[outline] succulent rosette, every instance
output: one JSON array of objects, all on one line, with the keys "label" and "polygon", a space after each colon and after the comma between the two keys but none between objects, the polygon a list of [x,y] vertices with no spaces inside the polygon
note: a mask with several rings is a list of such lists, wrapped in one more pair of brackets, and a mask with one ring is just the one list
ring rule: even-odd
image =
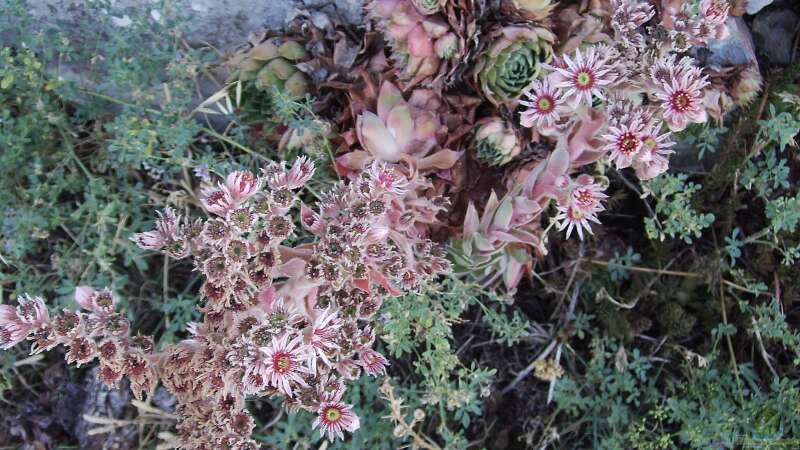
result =
[{"label": "succulent rosette", "polygon": [[270,38],[236,54],[226,62],[231,71],[231,79],[237,79],[243,82],[250,82],[258,90],[266,91],[277,89],[282,92],[286,92],[296,97],[301,97],[309,91],[309,81],[307,75],[298,69],[297,64],[310,56],[301,43],[296,41],[278,38]]},{"label": "succulent rosette", "polygon": [[439,12],[442,8],[447,2],[447,0],[411,0],[411,2],[421,14],[426,15],[430,15]]},{"label": "succulent rosette", "polygon": [[482,94],[491,102],[496,105],[504,104],[510,106],[514,106],[525,88],[534,80],[540,78],[543,72],[542,63],[548,63],[552,56],[552,46],[555,36],[545,28],[524,26],[506,26],[492,34],[492,40],[488,48],[479,59],[473,73],[476,82],[480,87]]},{"label": "succulent rosette", "polygon": [[501,280],[508,289],[514,289],[520,281],[526,268],[532,260],[531,249],[539,249],[542,244],[543,231],[536,219],[542,210],[538,203],[523,196],[508,194],[499,200],[493,191],[480,217],[474,204],[470,203],[465,216],[461,238],[452,240],[449,252],[455,274],[471,277],[487,287]]},{"label": "succulent rosette", "polygon": [[443,141],[447,133],[447,128],[444,124],[439,111],[443,106],[442,100],[434,91],[426,89],[416,89],[411,94],[409,100],[405,100],[399,89],[389,81],[382,84],[377,103],[377,114],[369,111],[364,111],[356,120],[356,133],[363,150],[357,150],[341,156],[337,159],[337,167],[343,172],[358,171],[368,163],[375,160],[391,163],[398,163],[403,161],[418,170],[445,170],[451,168],[460,156],[459,152],[440,148],[439,143]]},{"label": "succulent rosette", "polygon": [[555,0],[503,0],[501,3],[501,9],[508,16],[524,20],[539,21],[543,20],[549,17],[557,3]]},{"label": "succulent rosette", "polygon": [[376,20],[378,28],[384,33],[384,37],[392,49],[392,56],[399,79],[410,87],[419,84],[428,85],[433,83],[446,68],[442,66],[443,62],[457,55],[460,47],[458,38],[449,25],[440,15],[434,14],[443,3],[441,0],[373,0],[366,7],[369,18]]},{"label": "succulent rosette", "polygon": [[522,146],[521,140],[512,125],[503,119],[498,117],[490,117],[482,119],[476,123],[477,128],[474,138],[474,146],[477,158],[483,163],[490,166],[501,166],[506,164],[515,158],[521,152]]}]

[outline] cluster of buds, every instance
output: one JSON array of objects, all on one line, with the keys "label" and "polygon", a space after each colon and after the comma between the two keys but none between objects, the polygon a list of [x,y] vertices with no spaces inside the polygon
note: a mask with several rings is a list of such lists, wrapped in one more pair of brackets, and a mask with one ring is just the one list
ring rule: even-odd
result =
[{"label": "cluster of buds", "polygon": [[[450,269],[442,251],[420,235],[404,206],[409,181],[390,167],[376,161],[349,184],[340,184],[322,197],[315,210],[298,201],[295,191],[305,185],[315,170],[312,163],[301,157],[289,168],[273,162],[259,177],[249,172],[234,172],[216,186],[203,189],[202,202],[212,216],[206,220],[186,221],[169,209],[158,216],[155,230],[134,235],[131,239],[145,249],[161,251],[176,258],[193,256],[196,269],[204,275],[202,321],[187,326],[192,337],[154,353],[152,339],[141,337],[127,338],[128,322],[114,310],[114,298],[108,290],[77,289],[76,300],[89,314],[67,312],[51,320],[41,299],[22,298],[18,308],[0,305],[0,345],[6,349],[28,338],[34,341],[34,353],[62,344],[68,347],[67,361],[81,364],[99,356],[103,381],[111,385],[127,374],[137,395],[152,391],[158,378],[178,401],[177,448],[194,449],[230,448],[241,449],[259,448],[250,436],[256,424],[244,404],[249,396],[280,396],[286,408],[306,410],[318,414],[313,426],[331,440],[359,428],[359,419],[343,398],[348,383],[364,373],[373,377],[383,373],[389,361],[372,347],[376,338],[371,323],[385,298],[417,289],[427,280]],[[299,203],[299,222],[309,235],[305,242],[291,247],[282,244],[295,233],[292,212]]]},{"label": "cluster of buds", "polygon": [[98,290],[80,285],[76,290],[75,299],[83,310],[77,311],[65,309],[59,314],[51,317],[43,299],[39,297],[22,296],[18,301],[19,305],[15,308],[9,305],[0,305],[0,348],[8,349],[27,339],[31,341],[31,354],[37,354],[61,346],[65,347],[67,363],[80,366],[99,358],[100,369],[98,375],[101,381],[109,387],[115,387],[124,375],[129,378],[131,391],[136,398],[141,400],[144,394],[154,391],[157,380],[157,357],[154,353],[154,343],[150,336],[129,336],[129,323],[125,316],[116,310],[116,299],[109,289]]},{"label": "cluster of buds", "polygon": [[[730,12],[731,2],[724,0],[702,0],[698,2],[673,1],[665,3],[661,22],[656,28],[657,42],[660,48],[678,52],[685,52],[693,45],[705,45],[712,39],[725,39],[729,33],[726,22]],[[626,21],[626,17],[618,12],[612,23],[616,29],[623,27],[622,23]],[[626,11],[635,10],[636,6],[632,7],[625,4],[620,4],[616,11]],[[637,6],[640,10],[645,7]]]}]

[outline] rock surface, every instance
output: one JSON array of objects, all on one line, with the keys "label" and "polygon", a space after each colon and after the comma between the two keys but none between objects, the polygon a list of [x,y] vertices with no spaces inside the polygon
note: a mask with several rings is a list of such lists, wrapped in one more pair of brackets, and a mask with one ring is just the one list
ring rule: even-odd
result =
[{"label": "rock surface", "polygon": [[[266,29],[280,29],[296,8],[311,10],[321,10],[352,24],[361,23],[363,0],[175,0],[176,4],[190,15],[191,19],[187,25],[186,32],[187,41],[194,45],[208,43],[221,50],[226,51],[243,43],[250,34]],[[80,21],[84,9],[76,4],[76,0],[28,0],[30,13],[44,26],[53,25],[75,32],[78,37],[83,31],[77,25]],[[141,0],[118,0],[113,2],[115,10],[150,8],[150,15],[156,21],[162,14],[158,9]],[[112,20],[118,26],[125,26],[131,23],[126,15],[115,12]]]},{"label": "rock surface", "polygon": [[727,24],[729,31],[729,36],[725,39],[709,42],[708,49],[714,54],[707,60],[708,64],[720,67],[734,66],[747,64],[756,61],[755,48],[750,32],[744,20],[740,17],[728,17]]},{"label": "rock surface", "polygon": [[752,15],[756,14],[762,9],[767,6],[773,3],[774,0],[748,0],[746,7],[746,13]]},{"label": "rock surface", "polygon": [[759,51],[770,63],[781,66],[789,65],[792,57],[792,51],[800,19],[797,13],[788,8],[770,7],[764,9],[755,16],[752,25],[752,33]]}]

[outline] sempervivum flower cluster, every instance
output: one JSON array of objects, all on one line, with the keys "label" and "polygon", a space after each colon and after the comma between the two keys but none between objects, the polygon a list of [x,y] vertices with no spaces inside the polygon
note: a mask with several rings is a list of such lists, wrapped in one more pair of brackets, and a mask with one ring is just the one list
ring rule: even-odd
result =
[{"label": "sempervivum flower cluster", "polygon": [[[679,50],[675,30],[690,30],[689,43],[702,43],[705,39],[724,35],[724,23],[728,10],[722,3],[704,0],[695,11],[685,6],[677,11],[666,8],[657,25],[650,25],[657,13],[650,3],[633,0],[615,0],[611,17],[614,40],[577,48],[573,52],[555,57],[551,63],[543,65],[548,70],[541,79],[531,83],[523,96],[520,124],[533,129],[538,136],[556,140],[556,152],[518,180],[525,185],[522,193],[545,209],[548,198],[556,201],[556,224],[569,235],[575,230],[582,239],[584,231],[591,233],[590,222],[598,222],[597,215],[603,208],[601,202],[606,196],[600,184],[586,174],[575,177],[570,174],[604,156],[618,169],[632,168],[641,180],[651,179],[667,170],[674,143],[670,133],[685,129],[690,123],[702,123],[708,120],[706,100],[709,83],[695,59],[674,53]],[[698,32],[710,27],[714,32]]]},{"label": "sempervivum flower cluster", "polygon": [[[357,429],[360,424],[350,405],[342,403],[347,381],[358,378],[361,372],[374,376],[383,372],[388,361],[372,348],[375,337],[370,324],[384,297],[417,288],[426,278],[448,270],[447,262],[439,255],[431,242],[420,238],[401,221],[402,211],[398,210],[407,185],[405,178],[377,162],[349,185],[340,185],[323,196],[316,211],[301,203],[300,223],[317,240],[291,248],[281,244],[294,233],[290,212],[298,202],[293,191],[303,186],[313,173],[313,165],[301,158],[288,170],[278,163],[266,168],[259,179],[245,172],[233,174],[216,187],[204,190],[205,202],[217,217],[206,220],[196,244],[187,243],[206,281],[201,291],[205,299],[203,322],[192,326],[194,337],[164,352],[162,371],[165,385],[181,402],[182,421],[178,427],[183,448],[196,448],[200,444],[217,446],[245,443],[254,425],[243,405],[247,395],[281,395],[287,408],[308,410],[319,414],[315,424],[329,439]],[[206,419],[210,414],[214,419],[210,425]]]},{"label": "sempervivum flower cluster", "polygon": [[701,0],[698,4],[694,2],[666,2],[660,26],[668,33],[661,39],[660,44],[672,50],[682,52],[688,50],[691,45],[703,45],[712,39],[724,39],[728,34],[726,23],[732,4],[726,0]]},{"label": "sempervivum flower cluster", "polygon": [[51,316],[42,298],[25,296],[18,299],[19,305],[15,308],[9,305],[0,305],[0,348],[8,349],[27,339],[32,342],[31,355],[62,346],[66,349],[66,362],[80,366],[99,358],[100,369],[98,375],[101,381],[110,387],[115,387],[124,375],[129,378],[131,390],[136,399],[142,400],[144,394],[154,391],[157,380],[157,358],[154,354],[154,344],[152,338],[145,336],[129,337],[129,323],[125,316],[116,310],[116,299],[109,289],[97,290],[84,286],[76,288],[75,299],[84,311],[63,310],[60,314]]},{"label": "sempervivum flower cluster", "polygon": [[313,411],[317,416],[314,427],[331,440],[359,428],[359,419],[342,399],[348,383],[364,373],[373,377],[384,372],[389,361],[373,348],[375,337],[371,323],[384,298],[417,289],[425,280],[449,270],[448,262],[433,242],[420,237],[404,205],[409,181],[391,168],[375,161],[348,185],[340,184],[323,196],[315,209],[299,203],[299,220],[309,236],[304,243],[289,248],[282,243],[294,233],[293,213],[298,205],[296,190],[302,188],[314,173],[314,165],[302,157],[289,168],[277,163],[264,168],[261,177],[248,172],[234,172],[216,186],[204,188],[201,200],[212,216],[205,220],[189,221],[168,210],[159,215],[155,230],[137,234],[131,239],[145,249],[161,251],[176,258],[191,256],[205,280],[201,290],[203,320],[189,325],[190,338],[154,353],[152,340],[144,337],[127,338],[128,322],[114,310],[115,301],[111,292],[79,287],[75,299],[89,314],[67,311],[51,320],[41,298],[22,298],[18,308],[0,305],[0,345],[6,349],[27,338],[34,341],[34,353],[62,344],[68,348],[67,360],[81,364],[99,357],[103,381],[111,385],[127,374],[137,397],[153,389],[158,378],[178,401],[177,439],[169,444],[183,449],[258,448],[250,436],[256,424],[244,404],[249,396],[280,396],[286,408]]}]

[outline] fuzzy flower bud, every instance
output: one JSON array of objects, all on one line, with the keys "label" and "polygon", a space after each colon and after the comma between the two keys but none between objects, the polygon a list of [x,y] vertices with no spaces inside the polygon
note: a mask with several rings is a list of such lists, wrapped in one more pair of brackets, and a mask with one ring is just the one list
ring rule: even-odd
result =
[{"label": "fuzzy flower bud", "polygon": [[231,195],[223,185],[218,189],[203,189],[201,193],[201,201],[208,212],[224,217],[234,206],[234,200]]},{"label": "fuzzy flower bud", "polygon": [[251,197],[256,193],[257,193],[261,186],[261,181],[249,171],[236,171],[229,174],[226,178],[225,186],[233,201],[239,204]]}]

